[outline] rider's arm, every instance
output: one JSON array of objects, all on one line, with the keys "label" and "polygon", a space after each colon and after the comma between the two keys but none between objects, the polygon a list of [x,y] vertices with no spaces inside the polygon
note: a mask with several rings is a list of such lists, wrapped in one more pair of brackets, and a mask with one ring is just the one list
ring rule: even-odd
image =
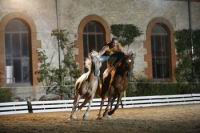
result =
[{"label": "rider's arm", "polygon": [[104,46],[99,52],[99,55],[103,55],[105,52],[109,50],[109,47],[108,46]]}]

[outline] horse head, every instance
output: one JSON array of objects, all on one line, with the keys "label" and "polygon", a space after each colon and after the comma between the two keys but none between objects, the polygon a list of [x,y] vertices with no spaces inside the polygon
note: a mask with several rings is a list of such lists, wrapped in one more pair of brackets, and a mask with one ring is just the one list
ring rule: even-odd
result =
[{"label": "horse head", "polygon": [[100,60],[100,56],[98,52],[94,51],[93,50],[90,54],[91,62],[92,60],[92,65],[91,70],[94,71],[94,75],[96,76],[100,76],[100,69],[102,65],[101,61]]},{"label": "horse head", "polygon": [[131,52],[132,53],[128,53],[125,57],[123,62],[124,66],[124,69],[130,71],[133,69],[135,56],[137,56],[135,54]]}]

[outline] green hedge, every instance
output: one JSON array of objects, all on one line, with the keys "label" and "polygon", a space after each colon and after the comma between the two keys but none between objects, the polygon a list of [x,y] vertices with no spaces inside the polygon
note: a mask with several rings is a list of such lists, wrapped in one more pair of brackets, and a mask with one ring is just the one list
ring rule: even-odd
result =
[{"label": "green hedge", "polygon": [[195,84],[177,83],[164,83],[144,82],[130,82],[126,94],[128,96],[143,96],[160,95],[169,95],[182,94],[199,93],[200,93],[200,84]]},{"label": "green hedge", "polygon": [[11,100],[12,94],[10,90],[6,88],[0,88],[0,102],[10,102]]}]

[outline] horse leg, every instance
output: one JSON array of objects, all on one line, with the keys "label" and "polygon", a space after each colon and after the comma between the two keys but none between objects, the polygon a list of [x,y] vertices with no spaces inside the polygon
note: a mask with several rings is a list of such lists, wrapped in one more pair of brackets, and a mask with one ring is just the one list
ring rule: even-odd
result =
[{"label": "horse leg", "polygon": [[103,114],[103,116],[104,118],[107,114],[108,116],[108,110],[110,103],[110,98],[111,100],[110,96],[108,99],[108,103],[105,110]]},{"label": "horse leg", "polygon": [[115,94],[112,98],[111,94],[112,96],[112,89],[115,89],[113,88],[112,88],[112,84],[114,80],[115,72],[116,71],[112,71],[111,74],[111,78],[109,83],[110,97],[111,97],[110,101],[111,99],[110,103],[111,101],[110,110],[112,110],[113,103],[115,102],[116,96]]},{"label": "horse leg", "polygon": [[82,104],[78,107],[78,110],[80,110],[87,104],[88,100],[87,97]]},{"label": "horse leg", "polygon": [[111,78],[109,82],[108,93],[108,103],[104,113],[103,116],[106,116],[108,114],[108,110],[111,103],[112,95],[112,89],[111,91],[112,87],[112,83],[114,79],[115,72],[112,72],[111,74]]},{"label": "horse leg", "polygon": [[99,113],[97,119],[101,119],[101,114],[102,108],[104,104],[104,98],[101,98],[101,101]]},{"label": "horse leg", "polygon": [[123,106],[122,99],[120,100],[121,106],[123,109],[124,107]]},{"label": "horse leg", "polygon": [[113,105],[114,101],[115,103],[116,95],[112,98],[111,103],[110,110],[112,110]]},{"label": "horse leg", "polygon": [[[116,98],[117,98],[117,95],[114,95],[112,99],[111,104],[110,110],[112,110],[112,108]],[[121,98],[120,103],[120,104],[123,109],[123,105],[122,100]]]},{"label": "horse leg", "polygon": [[104,118],[107,114],[108,116],[108,110],[111,103],[111,97],[112,99],[111,94],[111,90],[109,90],[108,102],[105,110],[103,114]]},{"label": "horse leg", "polygon": [[79,101],[81,96],[78,94],[77,94],[74,100],[73,105],[72,111],[70,117],[70,119],[76,119],[74,116],[74,114],[78,105]]},{"label": "horse leg", "polygon": [[106,88],[105,83],[103,83],[101,89],[101,93],[99,94],[101,98],[101,101],[99,113],[97,119],[101,119],[101,115],[102,109],[104,105],[105,96],[107,91],[108,90],[104,88]]},{"label": "horse leg", "polygon": [[[88,113],[90,109],[92,102],[94,96],[91,97],[93,98],[90,98],[89,104],[87,109],[83,116],[83,120],[86,120],[88,116]],[[87,101],[88,103],[88,100]]]},{"label": "horse leg", "polygon": [[118,96],[117,103],[118,104],[116,104],[114,109],[108,112],[108,115],[112,115],[115,111],[116,110],[118,109],[120,100],[121,100],[122,95],[120,93]]}]

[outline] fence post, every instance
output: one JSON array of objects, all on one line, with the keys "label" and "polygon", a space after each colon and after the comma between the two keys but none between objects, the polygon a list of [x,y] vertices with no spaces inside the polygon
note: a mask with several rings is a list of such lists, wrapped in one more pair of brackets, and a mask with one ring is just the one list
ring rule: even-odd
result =
[{"label": "fence post", "polygon": [[32,105],[30,100],[28,98],[27,102],[28,110],[29,113],[33,113]]}]

